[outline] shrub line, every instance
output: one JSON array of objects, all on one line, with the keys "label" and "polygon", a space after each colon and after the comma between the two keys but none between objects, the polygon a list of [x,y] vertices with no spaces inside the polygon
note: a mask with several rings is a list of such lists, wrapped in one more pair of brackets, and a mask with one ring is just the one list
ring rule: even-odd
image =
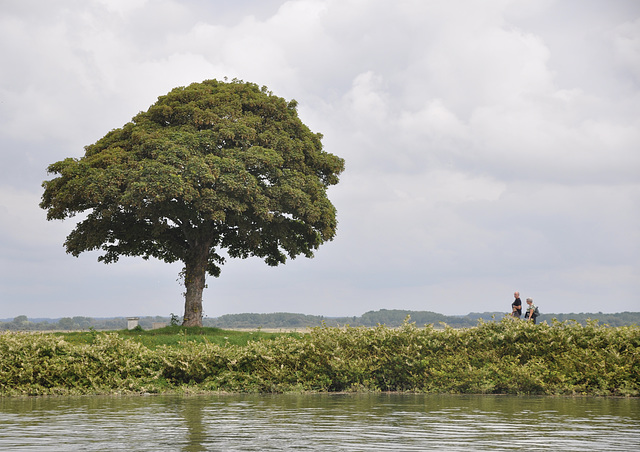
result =
[{"label": "shrub line", "polygon": [[396,392],[477,394],[640,396],[640,327],[612,327],[591,322],[584,325],[571,321],[534,324],[507,319],[480,323],[468,329],[417,327],[407,320],[400,328],[376,327],[315,327],[307,334],[277,334],[248,336],[246,343],[214,342],[203,336],[197,341],[185,333],[174,335],[175,342],[165,345],[147,346],[133,337],[123,337],[116,333],[91,332],[91,343],[73,342],[55,334],[14,332],[0,334],[0,396],[37,396],[42,395],[178,393],[230,392],[269,393],[304,392]]}]

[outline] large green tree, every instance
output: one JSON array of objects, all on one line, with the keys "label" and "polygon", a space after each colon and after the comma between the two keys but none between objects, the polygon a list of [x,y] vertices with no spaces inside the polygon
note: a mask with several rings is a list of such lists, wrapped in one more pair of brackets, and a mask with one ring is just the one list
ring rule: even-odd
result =
[{"label": "large green tree", "polygon": [[66,219],[84,211],[86,218],[78,223],[65,241],[66,252],[76,256],[85,251],[102,249],[99,261],[112,264],[121,256],[153,257],[169,263],[180,261],[184,263],[185,307],[183,325],[202,326],[202,296],[206,275],[218,276],[226,255],[234,258],[261,257],[272,267],[300,255],[311,257],[320,244],[333,238],[336,232],[336,210],[327,196],[327,187],[337,183],[344,166],[343,159],[322,150],[321,134],[311,132],[299,119],[295,101],[289,102],[254,84],[235,80],[228,82],[208,80],[174,89],[122,127],[111,131],[94,144],[85,147],[83,158],[68,158],[50,165],[47,172],[58,176],[43,183],[44,191],[40,206],[47,211],[47,219]]}]

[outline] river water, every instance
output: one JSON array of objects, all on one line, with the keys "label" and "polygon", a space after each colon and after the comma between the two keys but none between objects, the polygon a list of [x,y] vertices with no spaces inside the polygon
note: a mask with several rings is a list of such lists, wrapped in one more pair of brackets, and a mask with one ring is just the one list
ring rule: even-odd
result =
[{"label": "river water", "polygon": [[456,396],[387,394],[298,394],[294,395],[230,395],[24,398],[0,398],[0,450],[5,451],[306,451],[417,451],[436,450],[459,451],[479,450],[632,451],[640,450],[640,399],[523,397],[507,396]]}]

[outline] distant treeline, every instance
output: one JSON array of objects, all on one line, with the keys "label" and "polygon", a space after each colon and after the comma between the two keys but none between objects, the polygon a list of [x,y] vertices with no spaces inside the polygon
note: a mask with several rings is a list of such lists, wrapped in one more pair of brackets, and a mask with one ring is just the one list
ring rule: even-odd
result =
[{"label": "distant treeline", "polygon": [[[383,309],[378,311],[369,311],[360,316],[346,317],[330,317],[281,312],[265,314],[250,313],[240,314],[229,314],[214,318],[204,318],[203,326],[231,329],[250,329],[267,328],[300,329],[321,326],[342,326],[349,325],[353,327],[361,326],[372,327],[379,324],[394,328],[401,326],[407,317],[417,326],[432,325],[437,328],[447,325],[454,328],[463,328],[477,326],[479,318],[485,321],[500,320],[506,315],[502,312],[470,313],[464,316],[450,316],[428,311],[390,310]],[[119,330],[127,328],[127,319],[123,317],[113,318],[67,317],[56,319],[30,319],[22,315],[11,319],[0,320],[0,330],[28,331],[83,330]],[[547,314],[543,312],[537,321],[551,323],[553,319],[560,321],[572,320],[584,325],[591,319],[612,327],[640,325],[640,312],[626,312],[610,314],[594,313]],[[155,316],[139,317],[139,325],[144,329],[151,329],[154,323],[161,324],[181,323],[182,319],[172,314],[170,317]]]},{"label": "distant treeline", "polygon": [[[0,321],[0,330],[27,331],[62,331],[85,330],[121,330],[127,328],[127,318],[95,318],[78,316],[55,319],[40,318],[38,319],[29,319],[24,315],[20,315],[11,320]],[[139,321],[140,326],[145,329],[151,329],[154,322],[165,323],[169,324],[169,319],[165,317],[157,316],[155,317],[141,317]]]},{"label": "distant treeline", "polygon": [[[369,311],[358,317],[328,317],[288,313],[252,314],[230,314],[211,319],[205,319],[203,323],[207,326],[212,326],[222,328],[303,328],[325,325],[330,326],[340,326],[349,325],[353,327],[361,326],[372,327],[379,324],[389,327],[400,327],[408,316],[418,327],[430,324],[437,328],[447,325],[454,328],[463,328],[477,326],[479,318],[485,321],[500,320],[507,314],[503,312],[470,313],[463,316],[449,316],[429,311],[391,310],[382,309],[378,311]],[[554,318],[560,321],[573,320],[585,326],[589,320],[596,320],[601,324],[606,324],[613,327],[622,326],[640,325],[640,312],[625,312],[612,314],[594,313],[548,314],[542,313],[538,319],[538,323],[546,321],[550,324]]]}]

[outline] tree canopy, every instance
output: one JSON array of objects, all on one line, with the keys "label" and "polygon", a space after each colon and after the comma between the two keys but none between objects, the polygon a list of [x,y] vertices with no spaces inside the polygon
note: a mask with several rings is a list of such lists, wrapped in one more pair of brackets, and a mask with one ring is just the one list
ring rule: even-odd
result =
[{"label": "tree canopy", "polygon": [[111,131],[95,143],[86,147],[83,158],[68,158],[50,165],[47,172],[58,176],[43,183],[44,192],[40,206],[45,209],[49,220],[69,218],[84,212],[88,216],[77,224],[65,241],[66,251],[75,256],[90,250],[102,250],[99,261],[113,263],[123,256],[153,257],[168,263],[184,262],[185,304],[184,325],[202,325],[202,292],[205,286],[205,274],[218,276],[226,255],[235,258],[260,257],[269,265],[278,265],[301,254],[310,258],[319,245],[335,237],[337,224],[335,208],[327,196],[327,188],[337,183],[344,168],[344,160],[322,150],[321,134],[311,132],[298,116],[295,102],[275,96],[267,88],[237,80],[229,82],[209,80],[174,89],[122,127]]}]

